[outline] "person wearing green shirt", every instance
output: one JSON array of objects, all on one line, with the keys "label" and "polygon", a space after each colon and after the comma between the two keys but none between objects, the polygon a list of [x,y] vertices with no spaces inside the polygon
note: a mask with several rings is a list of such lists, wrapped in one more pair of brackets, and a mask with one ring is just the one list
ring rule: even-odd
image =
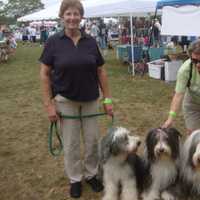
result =
[{"label": "person wearing green shirt", "polygon": [[168,118],[164,123],[161,128],[166,128],[171,127],[173,123],[179,109],[182,103],[182,105],[183,113],[187,130],[188,134],[189,134],[195,130],[200,128],[200,40],[197,40],[190,45],[189,50],[189,54],[190,58],[183,63],[178,72],[176,85],[175,89],[175,93],[172,100],[169,113]]}]

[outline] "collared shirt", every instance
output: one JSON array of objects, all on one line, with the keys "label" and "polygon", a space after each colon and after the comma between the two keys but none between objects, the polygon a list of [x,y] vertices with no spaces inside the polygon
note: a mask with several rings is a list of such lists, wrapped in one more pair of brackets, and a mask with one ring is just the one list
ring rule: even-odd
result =
[{"label": "collared shirt", "polygon": [[97,99],[99,96],[99,82],[98,78],[97,69],[104,64],[104,60],[102,56],[96,43],[95,39],[83,32],[81,32],[81,37],[76,46],[73,41],[67,36],[65,34],[64,30],[50,37],[47,41],[41,56],[39,60],[44,64],[50,67],[52,76],[51,77],[53,93],[54,96],[58,94],[71,100],[78,101],[91,101]]},{"label": "collared shirt", "polygon": [[[178,93],[184,93],[187,89],[187,85],[189,78],[190,70],[190,66],[191,60],[189,59],[187,60],[186,60],[180,68],[178,72],[176,86],[175,91]],[[195,102],[200,103],[200,74],[195,66],[193,64],[192,70],[192,74],[191,83],[189,91]]]}]

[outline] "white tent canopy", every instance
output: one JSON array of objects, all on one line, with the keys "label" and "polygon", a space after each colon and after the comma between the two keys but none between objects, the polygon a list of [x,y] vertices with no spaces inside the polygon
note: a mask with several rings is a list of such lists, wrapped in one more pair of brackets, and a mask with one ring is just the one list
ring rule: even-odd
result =
[{"label": "white tent canopy", "polygon": [[21,17],[17,19],[17,21],[24,22],[29,21],[46,20],[50,20],[57,19],[58,17],[59,10],[60,4],[55,4],[55,5],[48,7],[47,8],[37,12]]},{"label": "white tent canopy", "polygon": [[[132,13],[132,16],[141,16],[149,14],[147,13],[152,13],[155,11],[156,5],[156,0],[108,0],[104,1],[100,0],[85,0],[87,1],[82,1],[84,7],[85,13],[84,17],[89,18],[96,17],[117,16],[128,16]],[[44,20],[48,20],[57,19],[59,11],[60,3],[58,3],[45,9],[32,14],[27,15],[17,19],[19,20],[17,21],[21,21],[23,22],[27,21]]]},{"label": "white tent canopy", "polygon": [[149,14],[147,13],[152,13],[155,11],[156,5],[156,0],[107,0],[107,1],[99,3],[98,3],[95,5],[86,7],[86,13],[85,17],[98,17],[117,16],[128,16],[132,13],[133,16],[143,16]]}]

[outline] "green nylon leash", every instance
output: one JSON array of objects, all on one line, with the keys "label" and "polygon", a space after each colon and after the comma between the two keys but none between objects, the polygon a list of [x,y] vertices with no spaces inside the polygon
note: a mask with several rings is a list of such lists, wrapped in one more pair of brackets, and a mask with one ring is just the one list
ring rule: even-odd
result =
[{"label": "green nylon leash", "polygon": [[60,117],[64,119],[77,119],[88,118],[100,116],[108,114],[104,112],[102,113],[91,114],[85,115],[73,116],[60,114]]},{"label": "green nylon leash", "polygon": [[[48,133],[48,148],[51,155],[55,156],[59,156],[61,154],[63,147],[62,137],[58,129],[57,122],[51,122]],[[108,114],[104,112],[100,113],[84,115],[74,116],[59,114],[60,118],[67,119],[80,119],[80,120],[84,118],[89,118],[101,116],[106,115]],[[56,137],[58,142],[58,146],[57,147],[53,147],[53,142],[54,134]],[[114,116],[112,116],[112,120],[110,126],[113,126],[114,122]]]},{"label": "green nylon leash", "polygon": [[[60,134],[58,130],[57,123],[58,122],[51,122],[49,129],[48,136],[48,148],[51,155],[55,156],[59,156],[61,154],[63,147],[62,139]],[[59,144],[57,148],[54,148],[53,145],[53,140],[54,134],[55,134]]]}]

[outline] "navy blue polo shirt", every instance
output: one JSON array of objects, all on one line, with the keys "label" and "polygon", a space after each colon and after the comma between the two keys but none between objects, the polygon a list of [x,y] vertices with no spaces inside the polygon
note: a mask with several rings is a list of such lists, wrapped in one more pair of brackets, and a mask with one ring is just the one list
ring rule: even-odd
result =
[{"label": "navy blue polo shirt", "polygon": [[51,82],[52,86],[53,96],[59,94],[71,100],[78,101],[91,101],[97,99],[99,96],[99,82],[97,73],[97,69],[104,64],[104,60],[100,52],[95,39],[83,32],[81,33],[81,37],[76,47],[73,42],[70,38],[66,36],[64,30],[58,33],[57,33],[49,38],[46,43],[43,51],[41,56],[39,60],[44,64],[51,67]]}]

